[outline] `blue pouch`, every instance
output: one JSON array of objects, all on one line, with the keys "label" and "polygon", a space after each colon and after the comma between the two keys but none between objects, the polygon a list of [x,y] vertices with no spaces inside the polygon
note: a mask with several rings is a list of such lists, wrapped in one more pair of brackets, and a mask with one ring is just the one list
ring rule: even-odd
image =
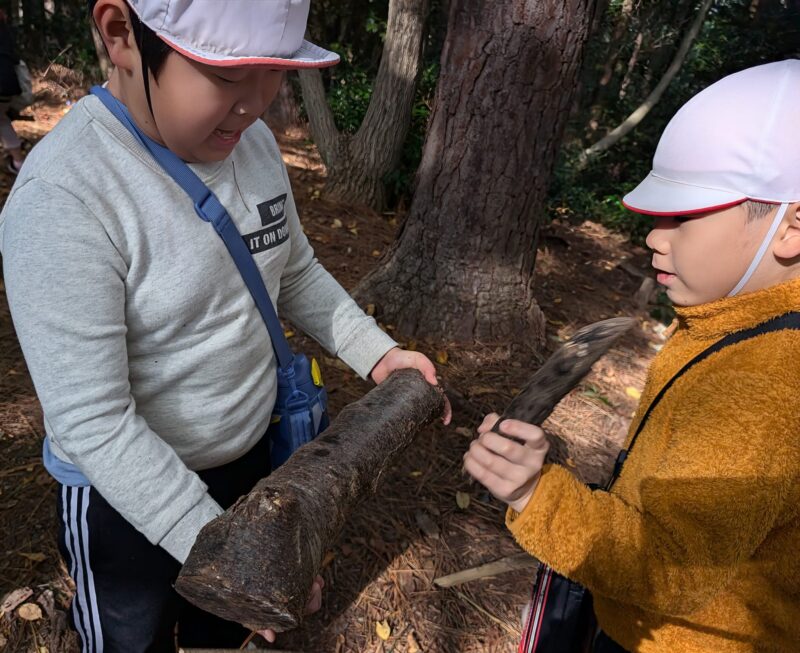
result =
[{"label": "blue pouch", "polygon": [[327,397],[319,367],[315,359],[308,359],[304,354],[295,354],[292,365],[286,370],[278,368],[277,396],[269,430],[271,445],[271,467],[275,469],[285,462],[294,451],[314,438],[330,424],[327,409]]}]

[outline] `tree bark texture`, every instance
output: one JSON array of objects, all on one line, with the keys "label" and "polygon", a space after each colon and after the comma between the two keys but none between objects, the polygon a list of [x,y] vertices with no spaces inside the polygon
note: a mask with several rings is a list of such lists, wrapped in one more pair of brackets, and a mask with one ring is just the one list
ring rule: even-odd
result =
[{"label": "tree bark texture", "polygon": [[395,324],[401,333],[460,341],[523,341],[542,343],[545,322],[533,296],[533,277],[540,220],[551,175],[571,103],[596,0],[461,0],[452,2],[436,98],[409,214],[397,239],[379,267],[365,279],[355,293],[363,301],[376,302],[384,322]]},{"label": "tree bark texture", "polygon": [[379,210],[385,206],[384,177],[398,165],[410,124],[418,76],[421,68],[424,32],[430,5],[429,0],[391,0],[383,51],[370,102],[364,120],[355,134],[340,133],[336,127],[333,116],[326,100],[321,76],[318,70],[300,70],[300,78],[306,107],[313,136],[327,168],[327,191],[333,196],[351,202],[367,204]]},{"label": "tree bark texture", "polygon": [[272,131],[279,132],[283,132],[292,127],[299,125],[301,121],[300,116],[300,112],[291,83],[286,73],[283,78],[279,91],[277,95],[262,117]]},{"label": "tree bark texture", "polygon": [[309,592],[324,555],[332,545],[357,501],[375,490],[382,475],[410,443],[418,430],[442,413],[444,406],[443,392],[429,385],[416,370],[399,370],[357,402],[346,407],[322,435],[293,454],[276,472],[259,482],[252,492],[202,529],[176,582],[177,591],[204,610],[256,629],[271,628],[279,632],[294,628],[300,623]]}]

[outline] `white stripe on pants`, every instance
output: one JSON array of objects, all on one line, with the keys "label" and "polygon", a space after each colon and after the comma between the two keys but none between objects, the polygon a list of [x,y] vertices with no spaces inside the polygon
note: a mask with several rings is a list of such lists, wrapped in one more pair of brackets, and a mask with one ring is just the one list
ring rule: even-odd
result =
[{"label": "white stripe on pants", "polygon": [[65,540],[69,558],[70,574],[76,584],[76,592],[72,605],[73,620],[82,642],[82,653],[103,653],[103,643],[93,574],[90,563],[89,548],[89,534],[87,522],[87,515],[91,487],[72,487],[62,486],[63,521],[65,526]]}]

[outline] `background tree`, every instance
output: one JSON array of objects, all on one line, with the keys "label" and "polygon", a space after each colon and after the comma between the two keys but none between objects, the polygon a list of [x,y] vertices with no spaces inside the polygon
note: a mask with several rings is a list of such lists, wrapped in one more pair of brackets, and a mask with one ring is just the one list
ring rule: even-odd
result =
[{"label": "background tree", "polygon": [[631,235],[635,240],[642,241],[651,224],[622,207],[621,199],[649,170],[658,140],[666,124],[681,105],[697,92],[728,74],[762,63],[800,57],[800,3],[780,0],[717,0],[710,6],[700,31],[682,64],[656,104],[651,107],[646,119],[611,148],[592,158],[585,167],[581,166],[582,153],[625,121],[652,94],[676,56],[692,24],[703,8],[705,0],[630,2],[626,0],[611,0],[592,37],[581,76],[582,93],[572,112],[565,134],[549,195],[548,212],[550,217],[580,221],[590,219]]},{"label": "background tree", "polygon": [[291,72],[285,74],[277,96],[262,117],[271,129],[275,131],[282,132],[292,127],[300,126],[301,122],[300,109],[295,96],[294,90],[289,78]]},{"label": "background tree", "polygon": [[[702,26],[713,0],[704,0],[696,16],[682,40],[673,60],[657,85],[642,103],[619,125],[590,147],[583,151],[578,164],[582,169],[590,158],[610,148],[631,131],[642,121],[661,98],[664,92],[680,69],[690,49],[701,30]],[[621,86],[620,92],[624,93],[625,87]],[[641,42],[637,40],[637,46]]]},{"label": "background tree", "polygon": [[549,181],[571,102],[595,6],[595,0],[454,0],[451,4],[436,99],[410,210],[397,240],[380,265],[357,289],[358,297],[376,301],[384,321],[395,323],[402,333],[460,341],[542,341],[545,323],[535,300],[533,278],[537,240]]},{"label": "background tree", "polygon": [[348,201],[367,204],[377,209],[385,208],[385,178],[398,164],[409,128],[417,81],[421,68],[425,26],[430,7],[429,0],[390,0],[383,51],[367,111],[362,123],[354,134],[339,131],[327,101],[321,74],[318,70],[303,70],[300,74],[304,102],[314,139],[327,168],[327,191],[331,195]]}]

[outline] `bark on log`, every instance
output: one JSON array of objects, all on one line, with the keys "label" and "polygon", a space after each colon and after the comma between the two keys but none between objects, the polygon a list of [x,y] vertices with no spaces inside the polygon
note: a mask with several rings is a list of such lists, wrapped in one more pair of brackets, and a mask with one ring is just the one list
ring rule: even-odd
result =
[{"label": "bark on log", "polygon": [[[498,422],[504,419],[517,419],[533,424],[541,424],[551,413],[560,400],[588,373],[592,366],[634,323],[635,319],[622,317],[600,321],[581,328],[570,340],[555,351],[535,374],[531,380],[509,404]],[[598,441],[576,434],[567,441],[548,433],[547,437],[550,444],[547,461],[568,467],[582,482],[603,484],[611,473],[617,453]]]},{"label": "bark on log", "polygon": [[356,503],[368,493],[375,492],[382,474],[420,429],[441,414],[445,405],[442,391],[429,385],[418,371],[401,369],[358,401],[344,408],[328,429],[315,440],[297,451],[289,460],[222,515],[203,527],[175,584],[178,592],[202,609],[254,629],[272,628],[279,633],[299,626],[308,594],[326,551],[330,548]]}]

